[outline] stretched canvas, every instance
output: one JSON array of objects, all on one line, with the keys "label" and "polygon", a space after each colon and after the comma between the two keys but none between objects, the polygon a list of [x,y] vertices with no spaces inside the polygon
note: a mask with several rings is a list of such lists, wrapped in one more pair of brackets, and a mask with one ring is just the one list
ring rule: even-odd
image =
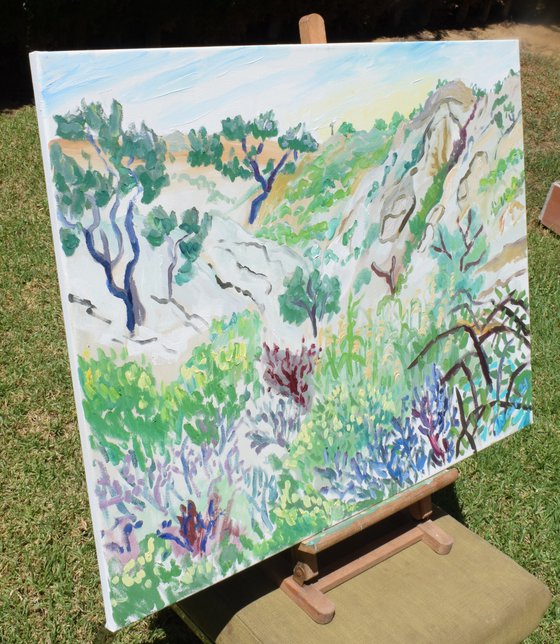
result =
[{"label": "stretched canvas", "polygon": [[56,255],[85,466],[108,627],[114,630],[229,576],[419,482],[528,424],[532,418],[522,131],[518,46],[514,41],[489,41],[34,53],[31,58]]}]

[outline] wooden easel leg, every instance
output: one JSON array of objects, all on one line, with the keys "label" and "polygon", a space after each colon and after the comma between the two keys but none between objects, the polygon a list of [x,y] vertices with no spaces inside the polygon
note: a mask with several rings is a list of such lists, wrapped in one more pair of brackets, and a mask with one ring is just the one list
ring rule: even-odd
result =
[{"label": "wooden easel leg", "polygon": [[281,590],[285,593],[316,622],[320,624],[326,624],[333,620],[335,609],[335,605],[326,595],[313,584],[300,586],[291,576],[284,579],[280,585]]},{"label": "wooden easel leg", "polygon": [[427,495],[429,496],[423,498],[409,506],[409,511],[411,515],[414,519],[419,521],[423,521],[427,519],[431,516],[433,510],[432,505],[431,495]]},{"label": "wooden easel leg", "polygon": [[423,523],[419,524],[417,527],[423,534],[422,541],[438,554],[445,555],[451,551],[453,544],[453,538],[429,519]]},{"label": "wooden easel leg", "polygon": [[325,24],[321,15],[315,13],[303,16],[299,21],[300,40],[302,44],[310,44],[327,43]]},{"label": "wooden easel leg", "polygon": [[[293,575],[283,579],[279,587],[318,624],[328,624],[333,618],[335,610],[334,603],[328,599],[325,593],[418,542],[423,542],[437,554],[444,555],[449,553],[453,544],[453,538],[429,519],[396,536],[362,556],[309,584],[302,580],[305,574],[309,574],[306,567],[309,565],[301,561],[296,564]],[[310,562],[313,566],[311,578],[318,575],[316,560]],[[296,556],[301,557],[303,553],[298,552]]]},{"label": "wooden easel leg", "polygon": [[301,586],[306,582],[318,576],[318,563],[316,554],[300,552],[295,548],[292,551],[292,558],[294,562],[293,577],[296,582]]}]

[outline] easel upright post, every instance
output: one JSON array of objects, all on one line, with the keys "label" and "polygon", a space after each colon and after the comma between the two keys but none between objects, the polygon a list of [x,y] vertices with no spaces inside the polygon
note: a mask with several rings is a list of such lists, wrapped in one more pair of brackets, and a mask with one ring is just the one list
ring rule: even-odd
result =
[{"label": "easel upright post", "polygon": [[323,44],[327,42],[325,24],[322,16],[316,13],[313,13],[302,17],[299,21],[299,31],[301,44]]}]

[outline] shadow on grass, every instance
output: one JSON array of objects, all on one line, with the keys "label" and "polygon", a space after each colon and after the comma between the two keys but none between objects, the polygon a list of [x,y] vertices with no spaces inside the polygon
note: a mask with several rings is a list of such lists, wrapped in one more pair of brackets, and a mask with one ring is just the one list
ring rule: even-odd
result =
[{"label": "shadow on grass", "polygon": [[153,629],[163,631],[165,635],[160,639],[151,640],[153,641],[168,644],[199,644],[200,640],[189,628],[174,611],[173,609],[169,607],[158,613],[153,620]]},{"label": "shadow on grass", "polygon": [[[152,644],[199,644],[201,641],[189,628],[174,611],[171,607],[167,607],[150,618],[149,626],[150,636],[148,641]],[[116,644],[123,641],[119,635],[122,631],[118,633],[112,633],[103,626],[100,625],[92,644]]]},{"label": "shadow on grass", "polygon": [[448,486],[437,492],[432,496],[433,502],[443,510],[453,517],[456,520],[467,527],[468,527],[467,523],[463,514],[460,502],[458,498],[455,484]]}]

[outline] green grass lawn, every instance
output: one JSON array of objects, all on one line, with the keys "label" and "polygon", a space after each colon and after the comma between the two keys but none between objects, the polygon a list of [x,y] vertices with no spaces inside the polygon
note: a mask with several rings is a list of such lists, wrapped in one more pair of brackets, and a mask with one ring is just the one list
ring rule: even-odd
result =
[{"label": "green grass lawn", "polygon": [[[2,347],[0,354],[0,642],[88,642],[104,640],[102,602],[66,350],[40,150],[34,108],[29,107],[0,115],[0,324]],[[456,486],[456,499],[448,492],[439,496],[440,503],[472,529],[549,585],[556,598],[530,642],[560,642],[560,342],[560,238],[538,224],[538,215],[550,183],[560,177],[560,61],[550,58],[526,55],[523,59],[524,108],[533,356],[535,425],[459,465],[462,476]],[[114,642],[155,642],[178,641],[184,631],[170,610],[119,632]]]}]

